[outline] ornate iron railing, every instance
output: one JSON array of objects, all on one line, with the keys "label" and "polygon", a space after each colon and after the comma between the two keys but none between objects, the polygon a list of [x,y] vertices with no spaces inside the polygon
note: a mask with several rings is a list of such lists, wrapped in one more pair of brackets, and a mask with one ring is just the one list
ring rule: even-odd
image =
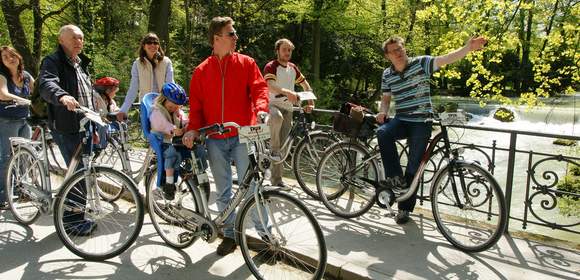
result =
[{"label": "ornate iron railing", "polygon": [[[533,137],[552,140],[559,139],[566,139],[580,143],[580,135],[564,135],[515,130],[493,128],[480,126],[467,125],[465,126],[451,126],[455,129],[462,131],[464,135],[473,131],[484,132],[487,143],[467,143],[460,140],[451,142],[466,150],[464,158],[477,161],[492,173],[504,191],[507,204],[508,222],[519,221],[523,229],[527,228],[529,224],[537,225],[580,234],[580,216],[577,210],[565,215],[561,214],[559,208],[564,200],[575,205],[574,207],[580,207],[580,193],[560,190],[556,186],[565,179],[570,166],[580,166],[579,148],[568,153],[552,153],[544,151],[540,152],[530,149],[518,149],[518,138],[527,137]],[[428,200],[430,183],[434,172],[444,164],[441,159],[432,159],[427,168],[419,192],[420,204]],[[510,142],[498,144],[498,138],[507,138],[499,135],[507,135]],[[318,110],[318,112],[329,113],[336,112],[331,110]],[[332,129],[326,125],[318,125],[324,129]],[[521,183],[516,184],[515,179]],[[497,134],[496,138],[490,137]]]}]

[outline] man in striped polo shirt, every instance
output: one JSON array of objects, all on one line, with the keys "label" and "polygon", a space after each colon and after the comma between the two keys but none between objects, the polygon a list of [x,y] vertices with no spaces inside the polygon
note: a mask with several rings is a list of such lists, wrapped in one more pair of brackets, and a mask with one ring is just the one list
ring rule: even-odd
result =
[{"label": "man in striped polo shirt", "polygon": [[[264,77],[268,84],[268,88],[270,93],[270,118],[269,122],[270,126],[271,136],[270,142],[273,155],[279,154],[282,145],[288,136],[290,132],[292,125],[293,105],[298,105],[299,98],[295,90],[295,85],[298,84],[306,91],[311,91],[311,87],[296,65],[290,62],[294,46],[290,40],[284,38],[276,41],[275,48],[277,59],[269,62],[264,69]],[[288,191],[292,188],[282,181],[282,174],[283,164],[273,164],[271,168],[271,182],[273,186],[278,186],[283,190]],[[310,99],[308,104],[305,108],[305,112],[310,113],[314,107],[314,102]]]},{"label": "man in striped polo shirt", "polygon": [[[462,47],[445,55],[434,57],[428,55],[408,58],[403,39],[395,35],[383,43],[384,56],[393,64],[384,70],[382,77],[382,83],[381,88],[383,93],[380,110],[376,117],[381,126],[377,131],[378,141],[386,178],[392,181],[401,192],[409,186],[417,170],[431,134],[431,122],[427,121],[432,111],[430,92],[430,78],[433,73],[443,66],[460,60],[470,52],[482,49],[487,41],[484,37],[472,38]],[[413,211],[416,200],[416,191],[408,200],[403,201],[398,204],[399,212],[394,220],[399,224],[403,224],[409,221],[409,213]],[[405,175],[403,173],[395,144],[395,140],[406,139],[409,147],[408,162]],[[390,103],[394,97],[396,113],[394,118],[387,122]]]}]

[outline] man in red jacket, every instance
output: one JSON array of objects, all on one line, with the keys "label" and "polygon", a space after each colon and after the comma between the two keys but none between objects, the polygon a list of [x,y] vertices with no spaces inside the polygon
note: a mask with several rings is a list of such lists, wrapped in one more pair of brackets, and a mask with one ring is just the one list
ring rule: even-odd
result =
[{"label": "man in red jacket", "polygon": [[[213,49],[212,55],[198,65],[194,71],[190,84],[190,105],[188,131],[183,138],[183,143],[191,148],[194,139],[198,137],[198,128],[217,123],[235,122],[241,126],[256,124],[257,116],[268,111],[269,98],[267,85],[260,71],[255,62],[251,57],[235,52],[238,36],[233,26],[235,21],[228,17],[214,17],[210,23],[208,35],[209,42]],[[234,161],[240,181],[249,166],[248,149],[246,143],[240,144],[237,135],[237,130],[233,130],[223,135],[215,135],[206,140],[210,166],[216,185],[218,210],[223,211],[232,198],[232,179],[231,162]],[[217,254],[223,256],[233,252],[236,247],[233,228],[235,213],[231,213],[224,223],[224,239],[217,249]]]}]

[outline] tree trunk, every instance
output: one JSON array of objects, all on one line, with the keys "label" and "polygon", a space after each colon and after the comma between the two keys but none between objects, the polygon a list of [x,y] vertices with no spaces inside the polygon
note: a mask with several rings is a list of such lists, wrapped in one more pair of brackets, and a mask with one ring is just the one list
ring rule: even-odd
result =
[{"label": "tree trunk", "polygon": [[171,9],[171,0],[152,0],[150,5],[149,16],[149,22],[148,27],[149,31],[156,33],[160,39],[163,48],[168,55],[169,53],[169,21]]},{"label": "tree trunk", "polygon": [[531,8],[528,12],[527,23],[526,21],[525,30],[524,40],[522,43],[522,64],[520,70],[520,75],[522,78],[522,83],[521,90],[524,91],[529,89],[533,80],[533,74],[531,73],[532,69],[530,59],[531,38],[532,34],[533,22],[533,11]]},{"label": "tree trunk", "polygon": [[552,11],[552,14],[549,21],[548,25],[546,29],[546,37],[543,42],[540,52],[540,56],[543,56],[544,51],[548,41],[548,38],[551,32],[553,26],[554,20],[557,14],[558,14],[559,0],[555,2],[554,7]]},{"label": "tree trunk", "polygon": [[411,15],[409,31],[405,39],[406,44],[411,42],[412,34],[416,20],[416,16],[419,4],[419,0],[415,0],[417,1],[410,1],[410,17]]},{"label": "tree trunk", "polygon": [[37,62],[36,62],[28,44],[25,31],[20,20],[20,16],[22,12],[26,7],[22,5],[16,5],[14,0],[5,0],[1,2],[2,9],[9,33],[11,42],[14,48],[22,55],[25,67],[31,74],[37,72],[35,70]]},{"label": "tree trunk", "polygon": [[[184,61],[185,69],[193,69],[192,60],[192,52],[193,54],[192,44],[193,38],[192,40],[193,33],[192,35],[193,29],[192,4],[193,0],[184,0],[184,7],[186,20],[185,37],[185,54]],[[189,86],[191,75],[186,75],[186,84],[185,89],[189,94]]]},{"label": "tree trunk", "polygon": [[112,4],[111,0],[104,0],[104,2],[102,8],[102,12],[104,20],[104,24],[103,22],[104,28],[103,33],[104,47],[108,46],[112,38],[112,29],[113,23],[112,10]]},{"label": "tree trunk", "polygon": [[312,23],[312,75],[314,81],[320,81],[320,58],[321,36],[321,29],[320,18],[323,12],[323,8],[324,0],[314,0],[314,20]]}]

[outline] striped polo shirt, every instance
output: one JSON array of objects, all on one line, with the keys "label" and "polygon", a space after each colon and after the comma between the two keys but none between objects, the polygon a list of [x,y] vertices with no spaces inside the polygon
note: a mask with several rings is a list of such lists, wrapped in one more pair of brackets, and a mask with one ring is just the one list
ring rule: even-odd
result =
[{"label": "striped polo shirt", "polygon": [[437,70],[434,63],[435,58],[431,56],[421,56],[417,57],[409,58],[407,67],[401,72],[395,71],[394,66],[385,69],[382,76],[382,83],[381,88],[384,96],[393,96],[395,103],[396,117],[404,121],[417,122],[424,122],[433,112],[431,103],[430,88],[430,76]]}]

